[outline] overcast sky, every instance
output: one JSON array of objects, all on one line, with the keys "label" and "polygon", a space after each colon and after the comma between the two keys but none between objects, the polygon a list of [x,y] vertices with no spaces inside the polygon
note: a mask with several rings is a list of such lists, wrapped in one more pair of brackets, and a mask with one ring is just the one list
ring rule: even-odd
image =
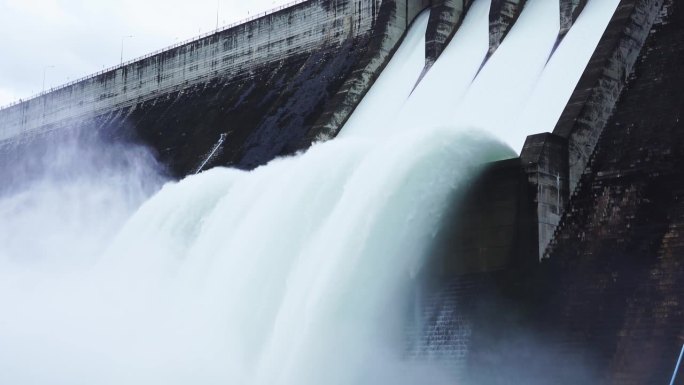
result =
[{"label": "overcast sky", "polygon": [[224,25],[291,2],[293,0],[0,0],[0,107],[19,98],[26,98],[42,90],[45,72],[45,88],[50,88],[120,63],[122,36],[131,35],[135,37],[124,39],[124,61],[131,59],[215,29],[218,9],[219,24]]}]

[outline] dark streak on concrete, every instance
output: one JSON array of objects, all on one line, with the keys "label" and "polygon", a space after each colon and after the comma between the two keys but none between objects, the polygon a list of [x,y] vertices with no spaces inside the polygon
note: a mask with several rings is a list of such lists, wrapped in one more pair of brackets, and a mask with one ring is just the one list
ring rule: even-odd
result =
[{"label": "dark streak on concrete", "polygon": [[495,52],[519,17],[527,0],[492,0],[489,17],[490,33],[490,42],[487,57],[488,59]]}]

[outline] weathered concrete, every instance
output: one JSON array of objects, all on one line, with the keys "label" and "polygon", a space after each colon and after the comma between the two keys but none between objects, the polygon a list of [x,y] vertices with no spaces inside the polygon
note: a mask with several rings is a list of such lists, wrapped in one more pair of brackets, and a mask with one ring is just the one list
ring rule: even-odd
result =
[{"label": "weathered concrete", "polygon": [[520,15],[527,0],[492,0],[489,17],[490,31],[490,39],[489,49],[487,57],[489,57],[494,53],[506,36]]},{"label": "weathered concrete", "polygon": [[520,158],[528,176],[528,180],[534,191],[535,221],[537,225],[537,236],[538,244],[536,248],[539,260],[541,260],[559,222],[564,208],[569,196],[568,171],[568,157],[567,140],[561,137],[547,133],[529,136],[526,140]]},{"label": "weathered concrete", "polygon": [[426,39],[425,66],[419,77],[417,83],[420,82],[440,56],[458,30],[473,0],[431,0],[432,4],[425,39]]},{"label": "weathered concrete", "polygon": [[570,194],[568,187],[567,139],[548,133],[528,136],[519,158],[490,163],[478,178],[472,181],[463,200],[447,218],[452,218],[443,228],[443,232],[432,255],[435,259],[432,276],[442,279],[468,274],[488,272],[535,265],[541,260],[552,238]]},{"label": "weathered concrete", "polygon": [[684,340],[684,116],[684,99],[680,96],[684,81],[684,4],[676,0],[667,2],[664,19],[655,23],[628,83],[619,99],[577,188],[563,217],[546,266],[547,285],[555,294],[546,304],[547,319],[561,330],[558,340],[567,355],[576,354],[580,349],[590,353],[600,368],[604,383],[631,385],[646,385],[668,383],[676,359]]},{"label": "weathered concrete", "polygon": [[565,36],[579,16],[582,11],[586,5],[588,0],[560,0],[560,37]]},{"label": "weathered concrete", "polygon": [[408,25],[418,13],[429,5],[428,0],[342,0],[336,1],[312,0],[124,66],[0,111],[0,140],[11,141],[17,135],[35,135],[65,128],[90,128],[108,131],[111,136],[131,135],[127,128],[155,150],[174,175],[181,176],[196,170],[221,137],[225,138],[207,167],[219,164],[250,169],[281,155],[286,155],[307,147],[322,131],[334,135],[379,74],[401,40]]},{"label": "weathered concrete", "polygon": [[457,31],[472,1],[470,0],[437,0],[432,3],[429,23],[426,34],[426,66],[429,68],[439,57]]},{"label": "weathered concrete", "polygon": [[570,174],[570,189],[574,191],[608,119],[614,111],[614,107],[627,81],[643,45],[662,6],[664,0],[622,0],[588,65],[559,120],[553,132],[568,139]]},{"label": "weathered concrete", "polygon": [[374,11],[376,1],[364,1],[362,9],[357,9],[356,2],[338,2],[333,6],[324,1],[310,1],[187,44],[55,91],[46,95],[0,111],[0,139],[6,139],[16,134],[36,130],[66,119],[76,119],[95,115],[154,99],[159,95],[175,91],[221,76],[234,77],[249,71],[260,64],[276,62],[298,53],[309,53],[325,45],[339,45],[350,36],[358,36],[370,30],[375,18]]}]

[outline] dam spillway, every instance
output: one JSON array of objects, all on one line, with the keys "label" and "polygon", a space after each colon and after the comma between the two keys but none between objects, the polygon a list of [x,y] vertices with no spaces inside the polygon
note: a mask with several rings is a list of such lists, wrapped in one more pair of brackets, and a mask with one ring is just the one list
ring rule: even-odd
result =
[{"label": "dam spillway", "polygon": [[[131,107],[115,108],[80,120],[24,116],[19,125],[0,124],[8,135],[2,143],[3,177],[12,183],[2,188],[4,309],[16,315],[3,323],[4,340],[26,347],[19,356],[0,356],[12,377],[31,372],[20,364],[40,346],[46,362],[68,348],[39,321],[47,308],[58,332],[72,344],[58,365],[44,367],[54,380],[80,373],[97,383],[105,376],[127,382],[142,380],[187,383],[203,372],[210,381],[263,384],[322,383],[379,383],[454,382],[458,376],[475,383],[505,383],[512,378],[529,383],[601,383],[603,377],[617,383],[661,383],[667,359],[640,360],[635,351],[647,341],[637,333],[653,333],[652,354],[677,350],[679,307],[675,304],[681,279],[676,256],[678,212],[666,213],[678,199],[676,164],[680,107],[676,98],[666,99],[657,119],[643,132],[634,129],[632,110],[650,111],[649,99],[677,84],[677,44],[679,7],[659,1],[473,1],[425,2],[302,3],[290,10],[295,14],[311,6],[344,32],[321,52],[290,53],[271,70],[247,72],[240,97],[212,81],[198,81]],[[154,157],[178,177],[219,164],[254,170],[214,169],[166,186],[137,210],[169,175],[155,169]],[[480,134],[460,131],[466,126],[481,127],[519,149],[527,133],[554,131],[527,137],[519,158]],[[412,311],[408,357],[397,357],[396,335],[406,310]],[[89,358],[93,371],[72,366],[85,350],[108,354],[117,360],[104,367]],[[48,236],[52,223],[68,223],[67,229],[27,248],[39,217]],[[52,255],[55,249],[72,256],[68,264],[37,260],[24,264],[5,257]],[[228,117],[252,115],[259,123],[251,128],[221,129],[215,122],[240,123]],[[631,301],[603,311],[598,323],[588,316],[593,306]],[[163,369],[175,361],[177,371],[134,369],[141,362]],[[656,80],[663,65],[673,85],[664,86]],[[226,116],[218,113],[232,97],[240,100]],[[145,113],[155,129],[128,118]],[[561,371],[543,370],[557,359],[565,363]],[[88,212],[112,217],[98,226]],[[298,155],[270,161],[335,137]],[[33,338],[36,329],[48,334],[47,344]],[[114,338],[93,325],[112,325]],[[171,345],[162,355],[158,348],[172,334]],[[153,157],[132,142],[152,145]],[[239,343],[224,347],[217,335]],[[619,229],[626,223],[640,230],[629,233]],[[626,257],[617,261],[609,252],[616,249]],[[290,20],[283,11],[268,20]],[[524,130],[522,136],[511,133],[509,125]],[[77,131],[76,143],[62,139]],[[28,108],[41,98],[11,108]],[[266,114],[249,108],[266,104]],[[45,176],[24,172],[47,169]],[[657,135],[659,124],[669,129]],[[292,117],[303,110],[312,115]],[[165,127],[170,122],[184,130]]]}]

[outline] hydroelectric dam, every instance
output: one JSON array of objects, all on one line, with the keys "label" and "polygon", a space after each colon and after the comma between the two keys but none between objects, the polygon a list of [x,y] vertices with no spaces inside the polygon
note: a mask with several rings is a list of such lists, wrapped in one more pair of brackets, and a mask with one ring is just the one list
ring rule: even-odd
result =
[{"label": "hydroelectric dam", "polygon": [[671,0],[307,0],[293,4],[0,108],[0,285],[0,383],[319,385],[323,384],[684,384],[678,361],[684,345],[684,153],[684,4]]}]

